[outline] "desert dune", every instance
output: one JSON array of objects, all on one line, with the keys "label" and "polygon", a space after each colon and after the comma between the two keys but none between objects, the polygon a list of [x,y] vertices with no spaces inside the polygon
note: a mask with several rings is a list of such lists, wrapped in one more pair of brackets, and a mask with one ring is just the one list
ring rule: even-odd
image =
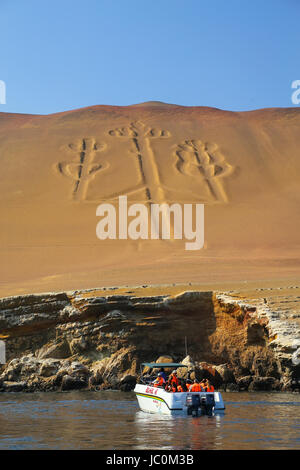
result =
[{"label": "desert dune", "polygon": [[[186,107],[155,102],[128,106],[96,106],[49,115],[32,115],[0,113],[0,211],[1,215],[0,250],[1,263],[0,296],[111,286],[175,283],[222,284],[249,281],[266,282],[299,278],[300,266],[299,216],[300,198],[300,108],[265,109],[245,112],[231,112],[205,107]],[[183,240],[100,240],[96,237],[96,207],[105,201],[116,204],[120,195],[128,195],[128,203],[203,203],[205,208],[205,246],[200,250],[186,251]]]}]

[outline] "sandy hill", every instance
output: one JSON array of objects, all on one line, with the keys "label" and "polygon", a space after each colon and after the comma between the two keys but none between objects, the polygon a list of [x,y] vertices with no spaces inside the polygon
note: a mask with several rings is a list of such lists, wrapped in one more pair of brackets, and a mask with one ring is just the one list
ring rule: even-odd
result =
[{"label": "sandy hill", "polygon": [[[58,291],[109,285],[192,282],[203,283],[298,278],[300,270],[300,184],[300,109],[269,109],[246,112],[229,112],[207,107],[187,107],[154,102],[128,106],[97,106],[44,116],[0,113],[0,210],[2,222],[0,236],[0,296],[53,290]],[[183,241],[151,240],[100,240],[96,238],[96,207],[102,202],[115,202],[119,195],[127,195],[129,202],[205,203],[205,247],[198,251],[185,251]]]}]

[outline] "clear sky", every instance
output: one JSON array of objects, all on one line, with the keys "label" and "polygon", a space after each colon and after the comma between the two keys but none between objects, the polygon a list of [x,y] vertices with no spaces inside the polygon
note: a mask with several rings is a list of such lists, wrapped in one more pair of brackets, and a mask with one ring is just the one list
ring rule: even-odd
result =
[{"label": "clear sky", "polygon": [[269,107],[291,107],[292,82],[300,79],[300,0],[86,0],[0,0],[0,79],[6,83],[6,104],[0,104],[0,112],[11,112],[45,114],[98,104],[127,105],[152,100],[156,100],[184,105],[210,106],[230,110],[245,110]]}]

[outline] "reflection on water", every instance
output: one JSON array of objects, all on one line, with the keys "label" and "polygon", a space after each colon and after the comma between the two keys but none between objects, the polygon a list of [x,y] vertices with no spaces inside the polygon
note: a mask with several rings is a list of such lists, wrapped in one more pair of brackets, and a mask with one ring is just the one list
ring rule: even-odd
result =
[{"label": "reflection on water", "polygon": [[[164,450],[184,450],[201,450],[217,448],[221,445],[218,441],[218,430],[221,426],[221,422],[225,414],[218,415],[211,417],[205,416],[196,418],[181,416],[171,417],[160,415],[149,415],[140,411],[136,415],[136,422],[138,431],[136,438],[137,444],[135,449],[153,449],[153,443],[155,447]],[[151,434],[154,440],[152,443],[148,435]]]},{"label": "reflection on water", "polygon": [[72,392],[66,393],[32,394],[0,394],[0,449],[128,449],[194,450],[207,449],[300,449],[300,394],[248,393],[223,393],[226,404],[226,413],[210,417],[204,416],[196,418],[179,416],[173,417],[144,413],[139,410],[134,393],[110,392]]}]

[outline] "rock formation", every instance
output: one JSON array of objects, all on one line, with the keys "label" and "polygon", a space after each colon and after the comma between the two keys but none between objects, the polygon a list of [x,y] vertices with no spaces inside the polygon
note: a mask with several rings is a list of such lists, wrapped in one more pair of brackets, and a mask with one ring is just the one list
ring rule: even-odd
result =
[{"label": "rock formation", "polygon": [[[164,295],[150,295],[144,285],[145,296],[140,295],[144,288],[120,293],[115,289],[77,291],[9,297],[0,299],[0,332],[5,337],[7,362],[2,368],[0,379],[0,391],[17,391],[89,389],[108,389],[132,390],[140,374],[140,366],[142,362],[154,361],[161,356],[168,356],[175,361],[182,361],[186,354],[186,341],[189,356],[183,360],[188,366],[188,376],[207,377],[216,387],[234,391],[241,390],[291,390],[297,387],[297,381],[300,377],[300,367],[295,359],[299,351],[299,311],[296,307],[300,287],[294,286],[284,289],[256,289],[245,298],[245,293],[236,291],[223,292],[187,290],[172,294],[166,286]],[[182,376],[187,372],[183,369]]]}]

